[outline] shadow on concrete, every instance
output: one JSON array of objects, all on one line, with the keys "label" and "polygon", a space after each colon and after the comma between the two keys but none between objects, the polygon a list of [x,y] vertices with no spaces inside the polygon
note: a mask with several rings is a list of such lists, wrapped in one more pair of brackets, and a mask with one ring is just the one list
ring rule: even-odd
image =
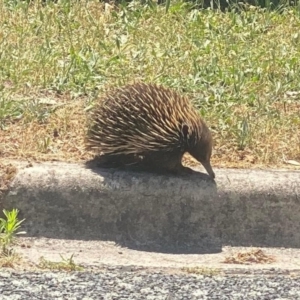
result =
[{"label": "shadow on concrete", "polygon": [[[95,161],[87,163],[86,167],[99,176],[92,176],[97,180],[101,180],[101,187],[94,185],[88,189],[76,189],[70,194],[66,195],[54,188],[36,191],[31,199],[32,205],[35,205],[34,213],[29,216],[22,214],[24,210],[20,210],[20,218],[27,217],[21,228],[27,231],[27,236],[63,239],[115,241],[118,245],[132,249],[151,252],[184,254],[188,253],[198,254],[217,253],[223,250],[220,241],[215,235],[212,228],[201,227],[201,219],[196,218],[194,223],[189,221],[192,216],[199,208],[198,197],[195,193],[194,181],[201,187],[204,181],[209,194],[216,191],[216,183],[206,174],[194,171],[185,175],[174,175],[164,174],[149,176],[149,172],[139,171],[132,173],[126,168],[122,170],[118,169],[101,169],[95,166]],[[181,189],[194,190],[190,192],[185,191],[180,194]],[[120,184],[120,189],[114,186]],[[158,191],[152,191],[157,186]],[[135,189],[140,189],[136,194]]]},{"label": "shadow on concrete", "polygon": [[181,242],[176,244],[174,243],[164,244],[160,242],[156,243],[151,243],[140,245],[135,242],[129,241],[125,241],[117,242],[120,246],[128,248],[134,250],[149,252],[163,253],[172,254],[211,254],[218,253],[222,252],[222,244],[220,240],[216,239],[212,239],[208,237],[193,243],[187,243],[185,244]]},{"label": "shadow on concrete", "polygon": [[[144,223],[137,224],[135,221],[137,215],[133,212],[128,211],[121,214],[120,218],[116,224],[117,230],[121,235],[107,237],[108,240],[112,240],[121,246],[131,249],[140,251],[175,254],[210,254],[222,252],[222,244],[220,239],[207,233],[191,238],[191,233],[196,230],[187,220],[192,211],[188,209],[186,205],[181,204],[180,209],[176,211],[169,210],[164,212],[168,219],[163,230],[149,232],[147,229],[155,224],[150,219],[144,218]],[[197,181],[205,182],[211,190],[211,193],[217,193],[217,186],[215,181],[210,178],[207,174],[190,169],[189,173],[178,175],[166,173],[158,173],[154,171],[146,171],[138,166],[124,166],[114,169],[117,174],[122,175],[122,172],[134,172],[134,176],[148,177],[152,174],[161,178],[162,182],[171,178],[181,181]],[[97,158],[86,163],[86,167],[96,174],[101,175],[104,179],[111,172],[112,168],[99,168]],[[179,211],[180,211],[180,223],[174,220]],[[142,230],[137,230],[139,226]],[[103,231],[109,231],[108,228]]]},{"label": "shadow on concrete", "polygon": [[[222,251],[222,245],[220,239],[214,236],[211,236],[206,232],[191,239],[191,232],[196,231],[193,225],[188,222],[188,218],[192,212],[192,208],[187,205],[181,203],[179,210],[174,211],[170,210],[163,212],[167,219],[165,227],[160,226],[159,230],[155,231],[155,221],[151,221],[151,216],[148,217],[139,215],[137,211],[128,211],[121,212],[119,219],[115,224],[110,224],[105,228],[102,227],[102,231],[109,232],[115,226],[116,232],[102,236],[102,239],[113,241],[123,247],[141,251],[178,254],[203,254],[218,253]],[[109,167],[105,168],[98,166],[100,160],[96,159],[86,162],[85,166],[94,173],[103,177],[104,181],[108,176],[111,181],[111,174],[117,174],[121,177],[126,173],[134,176],[138,176],[143,182],[143,178],[149,178],[149,174],[160,177],[162,182],[171,178],[179,182],[184,181],[192,181],[204,182],[209,187],[211,195],[217,192],[217,186],[215,181],[210,178],[207,174],[189,169],[188,173],[178,175],[167,173],[158,173],[154,171],[145,170],[139,166],[127,166],[119,167],[114,169]],[[145,195],[145,201],[151,201],[151,195]],[[175,220],[179,212],[180,216],[180,222]],[[148,230],[150,226],[154,230]],[[128,186],[132,186],[129,182]]]},{"label": "shadow on concrete", "polygon": [[[196,178],[203,181],[209,182],[212,184],[216,185],[215,180],[211,179],[210,176],[205,173],[198,171],[196,171],[188,167],[185,167],[185,172],[180,174],[171,173],[167,171],[161,170],[153,170],[142,165],[138,163],[135,163],[135,159],[128,159],[128,165],[124,164],[115,166],[108,163],[101,161],[100,157],[96,157],[90,160],[85,162],[85,167],[95,173],[99,175],[103,176],[107,175],[107,172],[113,170],[119,172],[121,171],[126,172],[132,172],[141,174],[164,175],[170,177],[187,178],[191,178],[195,179]],[[132,164],[129,163],[132,162]]]}]

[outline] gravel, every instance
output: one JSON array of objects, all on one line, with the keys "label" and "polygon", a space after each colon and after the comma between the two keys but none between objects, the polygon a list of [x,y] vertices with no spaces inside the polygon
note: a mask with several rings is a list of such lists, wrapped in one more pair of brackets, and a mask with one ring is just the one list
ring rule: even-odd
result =
[{"label": "gravel", "polygon": [[120,300],[135,299],[141,300],[146,299],[151,300],[200,299],[214,299],[218,300],[233,299],[245,299],[249,300],[254,299],[271,300],[300,299],[300,278],[280,275],[267,276],[263,275],[246,276],[242,275],[216,276],[208,277],[200,275],[196,275],[170,274],[128,271],[123,271],[119,269],[101,271],[99,272],[76,272],[72,273],[52,272],[14,272],[1,270],[0,277],[0,300],[31,299],[70,299],[79,300],[100,299],[111,300],[116,299]]}]

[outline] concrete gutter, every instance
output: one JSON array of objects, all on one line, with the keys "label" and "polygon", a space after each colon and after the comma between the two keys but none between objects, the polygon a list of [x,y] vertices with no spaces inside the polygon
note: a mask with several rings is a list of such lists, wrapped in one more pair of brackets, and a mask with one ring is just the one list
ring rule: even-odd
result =
[{"label": "concrete gutter", "polygon": [[10,189],[2,201],[2,206],[7,209],[16,208],[20,209],[20,218],[26,218],[22,228],[27,231],[27,236],[40,236],[52,238],[91,240],[111,240],[133,249],[142,249],[152,251],[187,253],[209,253],[221,251],[222,245],[269,247],[300,247],[300,171],[234,170],[224,169],[216,170],[216,183],[210,181],[207,176],[200,173],[183,177],[160,176],[151,174],[122,172],[105,169],[90,169],[82,165],[59,163],[45,163],[19,169],[18,173],[11,184]]}]

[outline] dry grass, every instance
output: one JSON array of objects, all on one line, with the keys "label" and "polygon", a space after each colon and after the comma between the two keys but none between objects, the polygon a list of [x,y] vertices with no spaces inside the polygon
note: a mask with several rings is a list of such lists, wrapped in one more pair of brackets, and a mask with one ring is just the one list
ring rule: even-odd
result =
[{"label": "dry grass", "polygon": [[223,167],[275,167],[282,166],[300,169],[296,164],[285,164],[289,159],[300,163],[300,35],[294,29],[300,26],[299,11],[287,9],[280,13],[255,9],[238,14],[191,10],[180,2],[172,2],[169,12],[165,13],[164,8],[142,6],[133,2],[131,7],[107,8],[96,0],[84,2],[61,2],[42,5],[38,0],[28,5],[22,1],[17,5],[8,5],[9,1],[0,2],[0,37],[4,38],[0,48],[0,148],[0,157],[8,159],[82,161],[93,157],[84,147],[87,110],[105,90],[136,80],[141,80],[165,85],[190,96],[213,131],[215,147],[212,165]]},{"label": "dry grass", "polygon": [[[63,161],[74,162],[87,160],[93,158],[93,153],[86,151],[84,143],[87,115],[85,111],[85,102],[82,98],[62,101],[61,99],[51,99],[62,105],[49,115],[46,123],[42,124],[37,120],[33,120],[29,123],[20,121],[9,124],[9,130],[0,131],[0,151],[2,158],[25,160],[44,161]],[[226,137],[219,136],[214,130],[214,138],[215,142],[214,153],[212,163],[221,167],[238,167],[242,168],[261,167],[275,167],[281,166],[293,168],[299,168],[299,166],[291,164],[285,164],[285,160],[290,159],[300,161],[300,157],[298,151],[298,141],[297,130],[294,131],[287,127],[283,128],[269,128],[257,132],[255,136],[255,148],[245,147],[245,149],[239,149],[233,138],[230,142]],[[196,165],[199,164],[188,155],[185,155],[185,165]],[[230,137],[230,131],[225,134]]]},{"label": "dry grass", "polygon": [[69,99],[66,95],[63,99],[52,97],[48,99],[50,104],[43,105],[43,109],[52,111],[47,117],[46,121],[42,123],[38,120],[34,118],[29,122],[15,122],[9,125],[10,131],[0,131],[0,150],[2,157],[19,159],[24,160],[52,160],[77,161],[87,159],[89,155],[84,149],[85,122],[84,103],[81,99]]},{"label": "dry grass", "polygon": [[274,257],[267,254],[262,250],[260,249],[255,249],[245,252],[239,252],[225,258],[224,263],[231,264],[247,264],[245,265],[252,264],[268,264],[272,263],[276,261]]},{"label": "dry grass", "polygon": [[14,253],[0,253],[0,269],[3,268],[14,268],[20,264],[21,262],[21,258],[18,254]]},{"label": "dry grass", "polygon": [[16,167],[11,164],[4,164],[0,162],[0,191],[4,190],[14,177],[16,173],[17,170]]}]

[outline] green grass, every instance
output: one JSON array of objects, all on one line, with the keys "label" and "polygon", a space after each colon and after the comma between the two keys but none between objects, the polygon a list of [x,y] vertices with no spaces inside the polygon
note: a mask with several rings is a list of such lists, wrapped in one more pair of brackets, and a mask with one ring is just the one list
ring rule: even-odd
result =
[{"label": "green grass", "polygon": [[[83,150],[84,131],[78,128],[84,124],[86,110],[104,90],[138,80],[165,85],[190,96],[213,131],[215,142],[214,160],[216,164],[247,165],[277,165],[282,163],[282,158],[300,160],[300,35],[297,29],[300,25],[299,8],[283,8],[279,11],[270,11],[251,7],[246,11],[224,13],[208,10],[193,10],[189,4],[171,0],[167,14],[164,6],[142,5],[136,2],[116,7],[106,7],[97,1],[60,1],[43,5],[38,0],[28,5],[25,1],[7,1],[0,2],[0,152],[7,157],[38,157],[44,159],[84,159],[90,155]],[[59,131],[59,144],[53,136],[53,130]]]}]

